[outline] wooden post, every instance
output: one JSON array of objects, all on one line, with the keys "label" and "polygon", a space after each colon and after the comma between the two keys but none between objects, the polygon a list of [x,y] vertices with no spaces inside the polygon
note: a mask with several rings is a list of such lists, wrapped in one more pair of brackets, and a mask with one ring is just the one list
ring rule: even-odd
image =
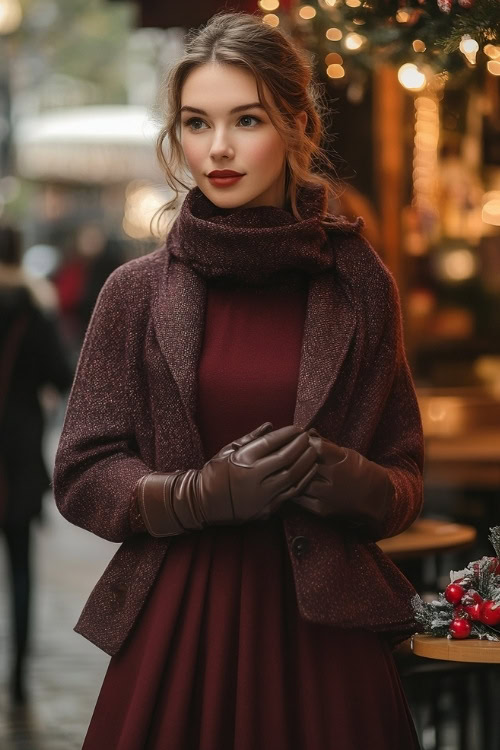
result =
[{"label": "wooden post", "polygon": [[382,251],[385,261],[392,272],[401,288],[402,276],[401,245],[401,213],[403,205],[404,171],[404,135],[403,131],[404,93],[398,80],[396,68],[385,65],[377,67],[374,73],[373,103],[374,151],[375,185],[378,198],[378,208],[380,219],[380,231]]}]

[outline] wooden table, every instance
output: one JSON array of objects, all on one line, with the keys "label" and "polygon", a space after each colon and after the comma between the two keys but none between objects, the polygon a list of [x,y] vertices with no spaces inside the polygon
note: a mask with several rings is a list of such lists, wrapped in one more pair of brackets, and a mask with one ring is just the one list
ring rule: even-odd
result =
[{"label": "wooden table", "polygon": [[425,480],[428,485],[440,485],[465,488],[470,487],[500,490],[500,400],[483,391],[476,389],[419,389],[418,396],[424,431],[426,459],[425,470]]},{"label": "wooden table", "polygon": [[402,559],[416,557],[465,548],[473,544],[476,537],[476,530],[471,526],[433,519],[419,519],[413,523],[410,528],[398,535],[378,542],[378,546],[391,558]]},{"label": "wooden table", "polygon": [[434,485],[444,485],[458,487],[476,487],[488,489],[500,489],[500,429],[482,429],[463,435],[445,437],[426,437],[426,459],[425,482]]},{"label": "wooden table", "polygon": [[426,658],[450,661],[479,663],[500,664],[500,642],[496,642],[474,639],[468,639],[460,640],[444,638],[438,638],[428,635],[416,635],[411,638],[411,648],[414,654]]}]

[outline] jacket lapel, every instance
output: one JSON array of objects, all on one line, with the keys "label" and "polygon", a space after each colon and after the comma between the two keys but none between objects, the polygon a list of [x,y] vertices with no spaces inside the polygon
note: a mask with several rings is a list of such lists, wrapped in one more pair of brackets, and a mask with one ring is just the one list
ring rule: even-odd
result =
[{"label": "jacket lapel", "polygon": [[293,423],[305,429],[310,427],[336,381],[350,346],[356,326],[356,316],[354,307],[346,294],[328,273],[311,279],[303,337],[296,406]]},{"label": "jacket lapel", "polygon": [[204,330],[204,321],[206,297],[206,282],[187,266],[170,258],[165,265],[163,276],[158,288],[158,296],[153,307],[153,323],[158,343],[178,389],[183,408],[190,430],[198,460],[203,460],[203,450],[200,435],[195,420],[197,401],[197,370]]},{"label": "jacket lapel", "polygon": [[[303,337],[294,423],[305,429],[310,427],[335,383],[350,347],[356,325],[355,309],[346,293],[334,280],[329,273],[310,279],[308,302]],[[195,420],[197,389],[197,371],[203,336],[206,295],[205,281],[184,264],[171,259],[165,265],[164,273],[158,289],[158,297],[153,307],[153,321],[158,342],[178,388],[185,415],[189,425],[195,447],[201,460],[203,456],[202,443]]]}]

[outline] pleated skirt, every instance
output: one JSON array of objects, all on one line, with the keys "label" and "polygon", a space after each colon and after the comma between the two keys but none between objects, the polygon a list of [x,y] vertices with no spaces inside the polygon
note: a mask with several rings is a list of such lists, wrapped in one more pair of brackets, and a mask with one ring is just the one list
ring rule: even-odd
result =
[{"label": "pleated skirt", "polygon": [[83,746],[84,750],[360,750],[412,750],[419,745],[389,647],[380,635],[357,630],[346,631],[304,621],[299,614],[282,520],[275,516],[267,521],[236,527],[216,527],[174,538],[141,616],[121,651],[111,659]]}]

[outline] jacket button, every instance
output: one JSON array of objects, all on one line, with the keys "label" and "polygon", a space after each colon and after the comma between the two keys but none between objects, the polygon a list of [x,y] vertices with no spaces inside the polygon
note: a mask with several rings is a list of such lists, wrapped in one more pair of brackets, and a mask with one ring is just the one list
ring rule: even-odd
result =
[{"label": "jacket button", "polygon": [[309,548],[309,541],[306,537],[302,536],[296,536],[292,541],[292,550],[295,557],[299,559],[303,557],[307,552]]}]

